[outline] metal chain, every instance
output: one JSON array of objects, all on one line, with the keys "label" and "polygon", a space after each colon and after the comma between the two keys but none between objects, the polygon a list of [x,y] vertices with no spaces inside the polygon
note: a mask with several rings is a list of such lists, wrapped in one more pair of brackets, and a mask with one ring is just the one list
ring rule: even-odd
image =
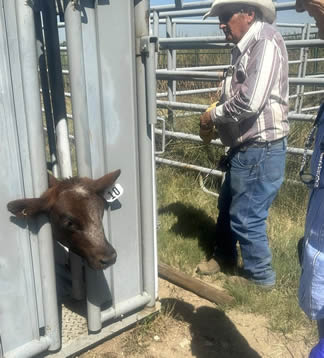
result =
[{"label": "metal chain", "polygon": [[309,148],[310,148],[312,144],[315,131],[317,127],[318,126],[314,125],[309,134],[305,143],[305,147],[302,159],[300,170],[300,172],[303,170],[306,164],[307,158],[307,152]]}]

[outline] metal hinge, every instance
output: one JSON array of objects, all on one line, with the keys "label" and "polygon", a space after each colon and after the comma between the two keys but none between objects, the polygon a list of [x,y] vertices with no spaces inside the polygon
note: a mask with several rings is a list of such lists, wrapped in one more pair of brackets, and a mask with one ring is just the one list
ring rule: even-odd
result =
[{"label": "metal hinge", "polygon": [[154,44],[155,46],[154,52],[158,52],[159,48],[159,46],[158,37],[154,36],[145,36],[140,38],[140,53],[142,54],[149,55],[151,44]]}]

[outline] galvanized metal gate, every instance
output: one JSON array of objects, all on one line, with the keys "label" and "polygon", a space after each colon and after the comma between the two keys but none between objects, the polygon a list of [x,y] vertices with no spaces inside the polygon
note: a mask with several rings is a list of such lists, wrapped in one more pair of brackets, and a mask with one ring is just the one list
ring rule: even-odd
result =
[{"label": "galvanized metal gate", "polygon": [[[148,0],[66,1],[61,4],[64,11],[71,86],[72,106],[78,174],[96,178],[119,167],[122,172],[119,182],[126,192],[104,217],[104,227],[118,253],[117,263],[103,272],[94,272],[86,266],[86,317],[69,307],[57,303],[54,256],[50,226],[44,217],[36,223],[11,219],[5,203],[16,198],[39,196],[47,187],[46,161],[38,68],[45,61],[41,46],[43,39],[39,11],[45,28],[45,44],[47,52],[47,66],[41,70],[41,76],[48,72],[50,89],[46,89],[46,75],[42,78],[43,90],[43,104],[46,111],[47,123],[54,123],[59,157],[51,156],[52,164],[57,158],[61,174],[66,177],[72,173],[71,165],[64,160],[64,148],[68,148],[65,111],[58,108],[63,104],[58,99],[62,90],[56,76],[60,76],[55,65],[58,48],[55,0],[27,2],[20,0],[0,0],[0,158],[2,164],[0,174],[0,357],[30,357],[52,351],[58,356],[67,356],[126,327],[156,310],[157,280],[155,215],[154,156],[155,91],[154,40],[148,35]],[[73,283],[72,295],[82,297],[82,264],[78,258],[72,258],[72,275],[65,271],[68,282]],[[80,332],[72,337],[63,337],[63,347],[61,348],[62,327],[66,327],[69,317],[81,326]],[[46,102],[46,90],[50,95],[51,103]],[[59,323],[61,307],[63,322]],[[65,269],[57,263],[58,269]],[[88,330],[96,334],[88,335]]]}]

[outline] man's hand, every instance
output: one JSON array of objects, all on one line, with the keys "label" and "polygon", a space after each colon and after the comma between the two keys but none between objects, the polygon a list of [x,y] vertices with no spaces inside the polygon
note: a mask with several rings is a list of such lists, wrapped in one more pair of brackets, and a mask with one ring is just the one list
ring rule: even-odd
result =
[{"label": "man's hand", "polygon": [[203,113],[200,118],[200,130],[199,134],[204,143],[205,144],[209,144],[212,139],[216,139],[217,137],[217,133],[214,127],[214,125],[211,118],[210,112],[209,111]]}]

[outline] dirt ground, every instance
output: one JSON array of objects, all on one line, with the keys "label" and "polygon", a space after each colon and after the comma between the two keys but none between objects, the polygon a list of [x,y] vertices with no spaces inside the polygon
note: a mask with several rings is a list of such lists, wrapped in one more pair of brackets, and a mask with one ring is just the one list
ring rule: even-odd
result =
[{"label": "dirt ground", "polygon": [[140,337],[135,328],[127,331],[116,337],[107,341],[81,356],[83,358],[119,358],[123,357],[132,358],[188,358],[192,357],[203,358],[255,358],[259,357],[280,358],[308,358],[310,347],[305,346],[303,334],[295,334],[293,338],[271,332],[266,318],[252,314],[243,313],[234,309],[226,312],[221,311],[212,303],[159,278],[159,294],[162,305],[173,307],[172,315],[163,318],[163,324],[157,322],[156,327]]}]

